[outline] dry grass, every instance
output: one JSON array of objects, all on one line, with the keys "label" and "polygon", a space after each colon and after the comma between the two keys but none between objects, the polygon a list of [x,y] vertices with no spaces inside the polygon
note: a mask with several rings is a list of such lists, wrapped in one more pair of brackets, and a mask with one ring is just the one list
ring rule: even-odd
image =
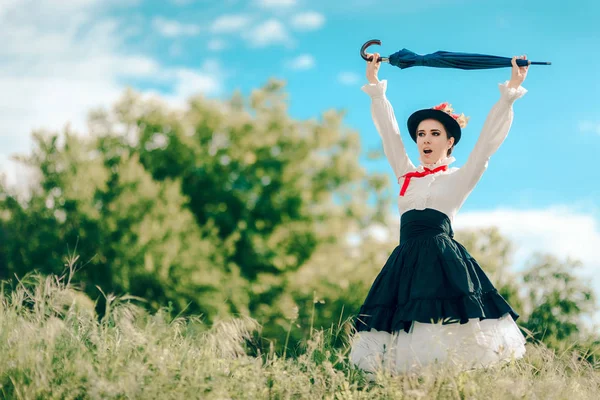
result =
[{"label": "dry grass", "polygon": [[272,352],[256,356],[248,355],[260,335],[260,326],[251,319],[236,319],[219,323],[209,328],[196,318],[170,318],[165,311],[151,315],[124,298],[109,297],[106,316],[98,322],[91,299],[53,277],[30,276],[14,290],[3,292],[0,307],[0,398],[12,399],[303,399],[596,399],[600,398],[600,373],[568,352],[558,355],[538,345],[529,345],[526,357],[513,363],[485,371],[463,372],[446,369],[411,377],[378,376],[374,382],[369,382],[361,372],[349,367],[346,349],[334,349],[329,346],[333,336],[343,334],[342,329],[315,331],[308,343],[292,358],[283,358]]}]

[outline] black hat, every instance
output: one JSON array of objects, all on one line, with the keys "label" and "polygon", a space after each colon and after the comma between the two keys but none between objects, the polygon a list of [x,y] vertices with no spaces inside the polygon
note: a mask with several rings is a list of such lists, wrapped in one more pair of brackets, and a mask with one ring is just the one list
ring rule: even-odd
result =
[{"label": "black hat", "polygon": [[446,102],[431,108],[419,110],[413,113],[409,118],[407,122],[408,131],[412,139],[416,142],[416,131],[421,121],[428,119],[433,119],[438,121],[443,124],[449,136],[450,137],[454,137],[454,146],[458,143],[461,137],[461,128],[466,127],[469,117],[465,117],[464,114],[452,114],[453,108]]}]

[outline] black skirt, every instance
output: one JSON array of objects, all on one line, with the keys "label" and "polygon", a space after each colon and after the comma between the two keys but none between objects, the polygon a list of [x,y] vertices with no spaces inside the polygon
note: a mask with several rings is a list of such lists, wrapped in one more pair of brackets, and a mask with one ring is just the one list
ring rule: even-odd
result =
[{"label": "black skirt", "polygon": [[498,292],[475,259],[468,253],[464,246],[453,239],[453,232],[449,218],[442,212],[432,209],[406,211],[401,218],[400,243],[393,251],[375,280],[354,322],[357,331],[368,331],[372,329],[393,333],[403,330],[408,333],[413,321],[425,323],[467,323],[470,318],[489,319],[496,319],[510,313],[515,322],[519,316]]}]

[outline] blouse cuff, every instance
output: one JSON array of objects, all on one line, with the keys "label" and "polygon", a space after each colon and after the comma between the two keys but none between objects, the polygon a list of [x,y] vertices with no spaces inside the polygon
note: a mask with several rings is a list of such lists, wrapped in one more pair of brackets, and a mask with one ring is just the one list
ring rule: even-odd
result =
[{"label": "blouse cuff", "polygon": [[507,100],[511,104],[517,99],[523,97],[527,93],[527,89],[521,86],[517,88],[508,88],[509,81],[508,80],[503,83],[499,84],[499,88],[501,93],[501,97]]},{"label": "blouse cuff", "polygon": [[381,98],[385,97],[385,93],[387,88],[387,80],[380,80],[378,84],[373,84],[369,83],[362,86],[361,90],[369,95],[372,99]]}]

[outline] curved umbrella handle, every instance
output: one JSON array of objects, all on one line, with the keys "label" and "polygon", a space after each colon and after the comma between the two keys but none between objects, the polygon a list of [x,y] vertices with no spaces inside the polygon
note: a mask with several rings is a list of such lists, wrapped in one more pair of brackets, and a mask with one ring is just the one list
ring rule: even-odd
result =
[{"label": "curved umbrella handle", "polygon": [[[360,50],[360,54],[362,58],[366,61],[371,61],[373,57],[367,57],[366,53],[365,52],[368,47],[374,44],[379,45],[381,45],[381,41],[377,39],[372,39],[363,44]],[[380,62],[389,62],[389,58],[387,57],[379,57],[377,61]]]}]

